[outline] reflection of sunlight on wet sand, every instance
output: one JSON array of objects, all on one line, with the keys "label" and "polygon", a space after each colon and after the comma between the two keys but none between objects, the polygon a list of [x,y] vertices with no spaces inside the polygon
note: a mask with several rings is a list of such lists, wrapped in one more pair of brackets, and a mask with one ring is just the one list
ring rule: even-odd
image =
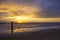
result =
[{"label": "reflection of sunlight on wet sand", "polygon": [[[60,28],[60,26],[49,26],[51,27],[47,26],[49,27],[40,27],[28,28],[16,28],[12,31],[15,33],[19,33],[30,32],[38,31],[51,29],[55,29]],[[5,29],[7,30],[0,30],[0,33],[9,33],[7,34],[11,33],[11,32],[10,28],[9,30]]]},{"label": "reflection of sunlight on wet sand", "polygon": [[[16,28],[12,31],[15,33],[19,33],[20,31],[20,33],[25,32],[30,32],[35,31],[41,29],[37,27],[38,28]],[[1,33],[11,33],[11,30],[3,30],[1,31],[0,32]]]},{"label": "reflection of sunlight on wet sand", "polygon": [[22,28],[18,29],[14,29],[14,33],[17,32],[28,32],[33,31],[38,29],[36,28]]},{"label": "reflection of sunlight on wet sand", "polygon": [[59,26],[54,26],[50,27],[41,27],[29,28],[24,28],[14,29],[14,33],[23,32],[30,32],[42,30],[52,29],[56,28],[54,29],[60,28]]}]

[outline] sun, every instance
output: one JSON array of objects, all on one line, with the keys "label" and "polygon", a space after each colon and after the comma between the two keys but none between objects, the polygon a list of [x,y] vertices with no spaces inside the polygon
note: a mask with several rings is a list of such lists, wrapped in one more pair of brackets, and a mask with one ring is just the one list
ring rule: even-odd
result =
[{"label": "sun", "polygon": [[20,23],[21,23],[25,22],[33,17],[30,16],[16,16],[15,18],[14,16],[14,21]]},{"label": "sun", "polygon": [[8,21],[13,21],[19,23],[21,23],[29,21],[31,18],[32,20],[32,16],[28,16],[24,15],[26,16],[22,15],[21,16],[17,16],[9,17],[6,18],[10,20]]}]

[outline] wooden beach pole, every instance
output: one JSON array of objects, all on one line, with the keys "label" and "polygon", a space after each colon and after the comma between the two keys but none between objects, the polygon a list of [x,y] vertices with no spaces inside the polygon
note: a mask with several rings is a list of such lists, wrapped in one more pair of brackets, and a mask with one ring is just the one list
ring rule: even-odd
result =
[{"label": "wooden beach pole", "polygon": [[11,21],[11,34],[13,34],[13,21]]}]

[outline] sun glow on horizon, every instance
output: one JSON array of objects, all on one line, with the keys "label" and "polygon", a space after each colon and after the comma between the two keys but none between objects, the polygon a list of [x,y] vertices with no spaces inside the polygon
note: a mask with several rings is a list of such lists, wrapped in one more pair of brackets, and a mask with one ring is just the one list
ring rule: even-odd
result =
[{"label": "sun glow on horizon", "polygon": [[[0,12],[5,12],[5,14],[6,12],[5,16],[2,17],[0,16],[1,21],[2,20],[7,20],[8,22],[13,21],[17,22],[18,23],[31,22],[60,22],[60,18],[39,18],[37,17],[39,16],[34,13],[39,11],[40,10],[36,7],[32,6],[28,6],[24,5],[26,6],[21,5],[17,5],[11,4],[12,5],[2,4],[4,5],[0,5]],[[6,14],[8,15],[6,18]],[[1,13],[1,14],[5,15],[2,13]],[[42,9],[41,8],[41,10],[42,10]]]},{"label": "sun glow on horizon", "polygon": [[26,21],[32,19],[32,16],[22,16],[24,15],[20,16],[9,17],[7,18],[11,21],[14,21],[18,23],[21,23]]},{"label": "sun glow on horizon", "polygon": [[36,8],[38,7],[30,6],[25,5],[27,6],[20,5],[10,4],[11,5],[3,4],[0,6],[0,12],[5,12],[9,15],[7,17],[3,17],[3,20],[14,21],[19,23],[28,21],[28,20],[36,17],[38,16],[34,13],[36,12],[40,9]]}]

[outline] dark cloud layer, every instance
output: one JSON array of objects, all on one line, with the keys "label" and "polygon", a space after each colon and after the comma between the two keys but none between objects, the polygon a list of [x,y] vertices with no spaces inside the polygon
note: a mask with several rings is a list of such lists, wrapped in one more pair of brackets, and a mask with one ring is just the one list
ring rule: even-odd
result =
[{"label": "dark cloud layer", "polygon": [[60,0],[45,0],[43,3],[42,1],[43,5],[42,3],[43,10],[45,14],[44,13],[45,17],[60,17]]},{"label": "dark cloud layer", "polygon": [[[14,3],[19,4],[28,5],[32,6],[36,6],[40,8],[38,9],[40,9],[36,14],[41,17],[41,16],[44,17],[60,17],[60,0],[14,0]],[[4,2],[3,3],[7,1],[8,0],[0,0],[0,2]],[[41,10],[42,8],[42,11],[39,11]]]}]

